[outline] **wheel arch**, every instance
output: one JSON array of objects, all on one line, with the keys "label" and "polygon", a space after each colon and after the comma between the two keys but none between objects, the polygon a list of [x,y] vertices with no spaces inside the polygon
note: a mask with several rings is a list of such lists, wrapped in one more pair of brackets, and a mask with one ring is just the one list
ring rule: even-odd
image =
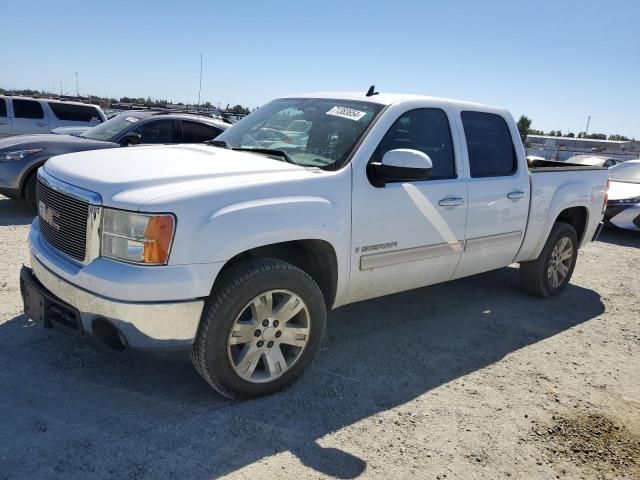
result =
[{"label": "wheel arch", "polygon": [[589,209],[585,206],[574,206],[572,207],[566,208],[557,215],[554,223],[561,222],[572,225],[576,231],[579,246],[581,245],[587,228],[589,217]]},{"label": "wheel arch", "polygon": [[211,290],[217,286],[227,271],[245,261],[260,258],[275,258],[292,264],[304,271],[317,283],[323,295],[327,308],[331,309],[336,300],[338,281],[338,261],[335,249],[328,241],[319,239],[303,239],[270,244],[249,249],[235,255],[226,262],[218,274]]}]

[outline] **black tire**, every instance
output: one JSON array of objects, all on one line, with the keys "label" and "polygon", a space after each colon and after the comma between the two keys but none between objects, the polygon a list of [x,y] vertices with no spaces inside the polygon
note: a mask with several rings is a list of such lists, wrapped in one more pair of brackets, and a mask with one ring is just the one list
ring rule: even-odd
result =
[{"label": "black tire", "polygon": [[[578,241],[576,232],[573,226],[566,223],[556,222],[552,229],[543,249],[536,261],[520,262],[520,274],[522,284],[525,290],[534,295],[544,298],[548,298],[557,295],[565,289],[571,278],[576,263],[578,250]],[[566,276],[559,285],[555,287],[550,284],[548,272],[549,266],[552,259],[552,253],[555,247],[561,239],[566,237],[570,241],[573,251],[570,264]]]},{"label": "black tire", "polygon": [[[244,262],[230,269],[219,281],[206,301],[192,353],[192,361],[196,369],[208,384],[221,394],[229,398],[249,398],[270,394],[282,389],[294,382],[303,372],[320,348],[326,325],[327,312],[323,295],[315,281],[304,271],[286,262],[276,259],[266,258]],[[265,291],[283,289],[293,292],[303,300],[309,312],[310,322],[310,330],[308,342],[296,362],[281,376],[272,381],[264,383],[254,383],[243,379],[234,371],[227,353],[227,343],[230,331],[237,317],[249,302]]]},{"label": "black tire", "polygon": [[24,190],[24,198],[26,202],[29,207],[33,212],[37,212],[36,181],[37,183],[37,174],[34,170],[34,172],[30,174],[25,183]]}]

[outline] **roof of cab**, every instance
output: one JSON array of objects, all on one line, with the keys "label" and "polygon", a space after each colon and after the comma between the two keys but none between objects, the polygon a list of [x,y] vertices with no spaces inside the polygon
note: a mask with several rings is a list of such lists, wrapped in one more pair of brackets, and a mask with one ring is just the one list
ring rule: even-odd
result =
[{"label": "roof of cab", "polygon": [[503,110],[505,108],[486,105],[478,103],[445,98],[436,97],[412,94],[380,93],[367,97],[366,92],[350,91],[329,91],[327,92],[311,92],[284,96],[283,98],[320,98],[350,100],[363,101],[385,105],[389,105],[405,101],[416,100],[429,100],[433,101],[446,102],[460,106],[479,107],[494,110]]}]

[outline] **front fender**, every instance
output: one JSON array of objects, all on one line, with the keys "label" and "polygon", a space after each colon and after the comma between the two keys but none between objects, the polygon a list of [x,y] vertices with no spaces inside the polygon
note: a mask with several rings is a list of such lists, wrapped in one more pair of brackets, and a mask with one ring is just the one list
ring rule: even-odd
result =
[{"label": "front fender", "polygon": [[226,261],[238,254],[257,247],[294,240],[315,239],[327,241],[338,251],[336,246],[346,244],[348,240],[348,227],[346,216],[341,215],[336,205],[326,198],[314,196],[289,196],[247,201],[226,206],[213,213],[200,233],[201,239],[198,244],[212,238],[215,246],[212,250],[214,257],[213,261]]}]

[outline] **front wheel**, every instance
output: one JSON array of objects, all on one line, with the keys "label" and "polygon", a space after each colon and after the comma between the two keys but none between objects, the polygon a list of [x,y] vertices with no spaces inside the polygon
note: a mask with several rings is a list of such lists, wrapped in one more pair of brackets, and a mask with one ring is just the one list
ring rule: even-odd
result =
[{"label": "front wheel", "polygon": [[36,172],[31,173],[25,182],[24,191],[24,196],[27,204],[32,211],[35,212],[37,211],[37,194],[36,192],[37,176]]},{"label": "front wheel", "polygon": [[570,280],[576,263],[578,250],[578,241],[576,232],[573,226],[558,221],[554,226],[541,253],[535,261],[521,262],[520,267],[522,284],[526,290],[535,295],[545,298],[557,295],[566,287]]},{"label": "front wheel", "polygon": [[215,287],[205,306],[192,354],[192,360],[197,371],[216,390],[228,398],[254,397],[272,393],[284,388],[297,379],[319,350],[326,325],[326,307],[321,291],[312,278],[297,267],[277,259],[262,259],[243,263],[229,270]]}]

